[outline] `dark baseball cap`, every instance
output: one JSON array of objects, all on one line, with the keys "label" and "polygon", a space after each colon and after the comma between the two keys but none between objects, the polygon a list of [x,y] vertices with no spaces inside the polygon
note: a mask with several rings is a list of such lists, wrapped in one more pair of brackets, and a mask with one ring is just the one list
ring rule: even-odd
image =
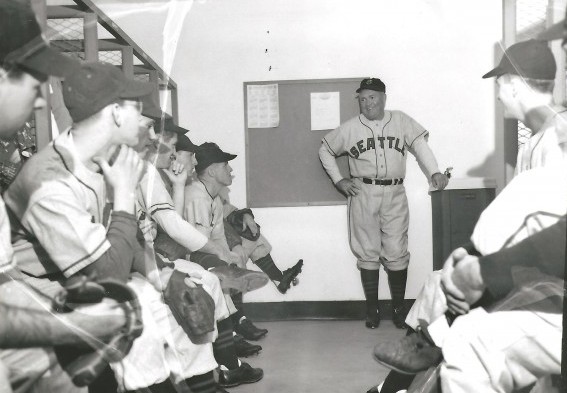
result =
[{"label": "dark baseball cap", "polygon": [[82,63],[79,69],[71,75],[67,76],[63,84],[63,96],[65,104],[74,122],[79,122],[95,114],[108,105],[120,99],[134,100],[142,98],[152,93],[155,88],[153,84],[147,82],[143,82],[128,78],[120,69],[113,65],[107,63],[97,62]]},{"label": "dark baseball cap", "polygon": [[498,77],[505,74],[509,74],[518,75],[527,78],[546,80],[554,80],[556,73],[556,63],[552,53],[545,41],[531,39],[531,40],[519,42],[506,49],[498,66],[483,76],[483,78]]},{"label": "dark baseball cap", "polygon": [[159,102],[159,96],[156,91],[151,94],[142,97],[143,108],[142,113],[143,116],[153,119],[158,124],[165,113],[161,109]]},{"label": "dark baseball cap", "polygon": [[384,83],[379,79],[377,78],[366,78],[361,81],[360,86],[356,91],[358,93],[362,90],[372,90],[380,92],[386,92],[386,87]]},{"label": "dark baseball cap", "polygon": [[179,135],[178,138],[176,145],[176,151],[185,151],[195,153],[199,150],[199,146],[195,145],[186,135]]},{"label": "dark baseball cap", "polygon": [[38,79],[45,80],[49,75],[64,77],[74,72],[79,67],[79,62],[51,48],[42,33],[34,13],[27,2],[20,0],[0,0],[0,65],[7,70],[14,66],[18,66]]},{"label": "dark baseball cap", "polygon": [[165,115],[164,119],[156,124],[154,128],[156,133],[160,133],[164,130],[176,133],[180,136],[186,134],[189,130],[179,126],[175,123],[174,119],[170,115],[166,114]]},{"label": "dark baseball cap", "polygon": [[221,163],[230,161],[237,157],[237,155],[227,153],[221,150],[217,144],[209,142],[205,142],[199,146],[195,156],[197,161],[197,164],[194,169],[198,172],[205,169],[209,166],[214,163]]}]

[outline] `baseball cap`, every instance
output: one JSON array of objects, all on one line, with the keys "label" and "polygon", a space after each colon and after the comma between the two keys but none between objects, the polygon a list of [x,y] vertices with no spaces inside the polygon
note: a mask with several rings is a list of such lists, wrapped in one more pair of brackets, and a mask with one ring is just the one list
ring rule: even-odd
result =
[{"label": "baseball cap", "polygon": [[556,63],[552,53],[545,41],[531,39],[531,40],[519,42],[506,49],[502,58],[498,66],[484,75],[483,78],[498,77],[505,74],[510,74],[517,75],[527,78],[547,80],[554,80],[556,72]]},{"label": "baseball cap", "polygon": [[205,169],[209,166],[214,163],[221,163],[230,161],[237,157],[237,155],[230,154],[223,151],[220,148],[217,144],[209,142],[205,142],[198,147],[195,157],[197,161],[197,164],[194,169],[198,172]]},{"label": "baseball cap", "polygon": [[178,138],[176,145],[176,151],[185,151],[195,153],[199,150],[199,146],[195,145],[186,135],[179,135]]},{"label": "baseball cap", "polygon": [[376,78],[366,78],[361,81],[360,86],[356,91],[358,93],[362,90],[372,90],[380,92],[386,92],[386,87],[385,85],[380,79]]},{"label": "baseball cap", "polygon": [[95,114],[108,105],[120,99],[141,99],[145,96],[149,95],[155,88],[152,84],[135,80],[129,78],[115,66],[107,63],[97,62],[82,63],[79,69],[71,75],[67,76],[63,84],[63,96],[65,104],[74,122],[79,122]]},{"label": "baseball cap", "polygon": [[156,124],[158,124],[165,113],[162,111],[158,102],[158,94],[149,94],[142,97],[143,108],[142,113],[143,116],[150,118],[156,121]]},{"label": "baseball cap", "polygon": [[40,79],[44,80],[50,75],[61,77],[67,76],[79,67],[79,62],[65,55],[50,47],[42,32],[30,5],[20,0],[1,0],[0,5],[0,64],[7,69],[16,65],[24,69]]},{"label": "baseball cap", "polygon": [[180,136],[185,134],[190,131],[189,130],[179,126],[175,124],[174,120],[171,116],[166,114],[163,122],[157,122],[154,128],[156,133],[160,133],[161,131],[165,129],[167,131],[173,132],[179,135]]}]

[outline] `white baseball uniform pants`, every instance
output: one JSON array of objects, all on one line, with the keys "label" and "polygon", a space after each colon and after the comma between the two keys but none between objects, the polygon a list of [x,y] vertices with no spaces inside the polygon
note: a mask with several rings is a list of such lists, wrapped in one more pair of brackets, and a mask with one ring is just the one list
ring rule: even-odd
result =
[{"label": "white baseball uniform pants", "polygon": [[441,368],[441,377],[443,392],[459,393],[463,392],[491,392],[498,393],[511,392],[516,389],[530,385],[546,375],[561,373],[562,314],[522,311],[501,311],[488,313],[480,307],[455,320],[443,345],[443,354],[446,362]]},{"label": "white baseball uniform pants", "polygon": [[395,185],[383,186],[363,183],[360,179],[353,179],[361,187],[357,195],[348,198],[348,215],[349,237],[351,249],[357,259],[357,266],[362,269],[373,270],[378,270],[382,263],[387,270],[397,271],[405,269],[409,263],[408,240],[409,210],[404,185]]}]

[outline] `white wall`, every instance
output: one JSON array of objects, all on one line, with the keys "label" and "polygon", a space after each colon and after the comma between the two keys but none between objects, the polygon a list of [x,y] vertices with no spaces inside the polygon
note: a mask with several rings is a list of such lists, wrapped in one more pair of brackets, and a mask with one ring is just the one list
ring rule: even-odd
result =
[{"label": "white wall", "polygon": [[[503,186],[503,160],[501,152],[494,153],[500,141],[495,135],[495,113],[494,82],[480,77],[494,66],[495,46],[501,37],[501,2],[491,0],[249,0],[182,1],[189,11],[179,38],[172,74],[179,87],[180,123],[192,130],[191,138],[196,142],[215,141],[228,151],[239,154],[233,165],[235,176],[231,197],[236,205],[244,206],[246,199],[243,81],[333,78],[368,76],[380,77],[388,85],[388,108],[404,110],[431,131],[430,142],[442,169],[452,165],[454,177],[486,176],[495,178]],[[354,258],[348,247],[346,224],[346,209],[343,205],[322,207],[268,208],[254,210],[263,230],[274,246],[273,256],[280,266],[287,267],[301,257],[306,262],[300,285],[283,297],[271,286],[247,295],[249,301],[331,300],[364,299]],[[414,160],[410,156],[406,181],[410,208],[410,249],[412,256],[406,297],[415,299],[421,283],[432,267],[431,210],[426,181]],[[97,1],[142,48],[162,64],[162,32],[166,17],[167,2],[139,4],[123,1],[116,5],[109,0]],[[385,274],[381,275],[380,297],[389,298]],[[140,13],[145,9],[155,9],[153,13]]]}]

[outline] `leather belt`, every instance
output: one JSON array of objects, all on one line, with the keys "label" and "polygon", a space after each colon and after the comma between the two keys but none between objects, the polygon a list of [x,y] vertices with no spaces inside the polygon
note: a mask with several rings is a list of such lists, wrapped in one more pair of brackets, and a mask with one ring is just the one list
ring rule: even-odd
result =
[{"label": "leather belt", "polygon": [[366,184],[383,185],[394,185],[403,184],[404,179],[403,178],[389,179],[376,179],[362,178],[362,182]]}]

